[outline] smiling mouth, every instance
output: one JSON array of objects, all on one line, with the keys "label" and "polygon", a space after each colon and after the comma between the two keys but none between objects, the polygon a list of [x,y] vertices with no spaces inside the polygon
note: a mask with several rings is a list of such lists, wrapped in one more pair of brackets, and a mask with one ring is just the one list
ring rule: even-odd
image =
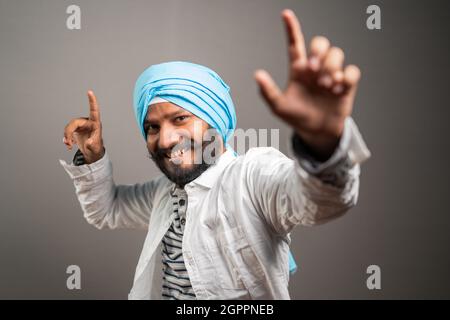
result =
[{"label": "smiling mouth", "polygon": [[183,156],[186,152],[185,148],[180,150],[177,150],[170,153],[167,153],[164,155],[166,159],[176,164],[180,164]]}]

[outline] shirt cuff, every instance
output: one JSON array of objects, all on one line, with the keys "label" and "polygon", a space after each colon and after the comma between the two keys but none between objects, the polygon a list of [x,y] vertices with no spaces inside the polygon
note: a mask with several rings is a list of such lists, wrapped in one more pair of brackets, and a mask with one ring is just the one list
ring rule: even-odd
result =
[{"label": "shirt cuff", "polygon": [[[89,175],[91,175],[95,173],[103,170],[109,167],[109,156],[106,150],[102,158],[90,164],[86,164],[78,165],[73,163],[73,162],[69,164],[65,161],[60,159],[59,161],[65,170],[72,179],[75,179]],[[74,159],[75,160],[77,154],[76,152]]]},{"label": "shirt cuff", "polygon": [[294,133],[291,139],[291,143],[290,147],[291,153],[298,161],[302,168],[312,175],[318,175],[321,173],[339,165],[339,163],[346,163],[347,166],[351,166],[366,161],[371,155],[356,125],[351,117],[348,117],[345,121],[344,130],[337,147],[329,159],[324,162],[319,161],[313,157],[308,148],[300,138],[299,136]]}]

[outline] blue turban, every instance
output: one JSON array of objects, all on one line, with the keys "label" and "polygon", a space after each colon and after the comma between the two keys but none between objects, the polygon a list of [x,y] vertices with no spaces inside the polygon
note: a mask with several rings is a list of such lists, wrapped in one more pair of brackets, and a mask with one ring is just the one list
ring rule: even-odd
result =
[{"label": "blue turban", "polygon": [[150,101],[155,97],[159,97],[177,105],[188,111],[208,123],[211,127],[215,128],[222,137],[225,145],[226,144],[236,128],[236,115],[234,106],[230,94],[230,88],[220,77],[216,72],[204,66],[187,62],[175,61],[153,65],[144,71],[139,77],[136,83],[134,91],[134,110],[137,122],[143,136],[146,140],[146,135],[144,129],[144,123],[147,113]]}]

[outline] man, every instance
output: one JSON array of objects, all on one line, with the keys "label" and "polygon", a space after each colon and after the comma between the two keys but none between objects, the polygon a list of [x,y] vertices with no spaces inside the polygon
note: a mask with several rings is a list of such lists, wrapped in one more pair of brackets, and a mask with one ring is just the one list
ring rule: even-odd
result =
[{"label": "man", "polygon": [[146,228],[148,232],[137,268],[129,299],[289,299],[288,286],[289,275],[288,264],[290,233],[296,225],[310,226],[323,223],[342,215],[357,202],[359,183],[359,164],[370,156],[353,121],[350,117],[360,75],[357,66],[343,67],[344,55],[342,50],[331,46],[325,37],[314,37],[308,55],[298,20],[292,10],[283,10],[282,15],[288,32],[290,64],[289,81],[286,90],[281,91],[266,71],[256,71],[255,77],[262,94],[273,112],[293,128],[292,145],[293,161],[273,148],[251,148],[244,156],[237,156],[228,143],[237,122],[228,86],[215,72],[203,66],[185,62],[169,62],[151,66],[137,80],[134,93],[134,107],[136,118],[150,155],[164,175],[143,184],[115,185],[112,175],[112,166],[102,141],[99,107],[93,92],[89,91],[90,117],[73,119],[65,128],[64,142],[70,150],[75,142],[79,148],[72,164],[61,163],[74,181],[78,198],[88,222],[99,228]]}]

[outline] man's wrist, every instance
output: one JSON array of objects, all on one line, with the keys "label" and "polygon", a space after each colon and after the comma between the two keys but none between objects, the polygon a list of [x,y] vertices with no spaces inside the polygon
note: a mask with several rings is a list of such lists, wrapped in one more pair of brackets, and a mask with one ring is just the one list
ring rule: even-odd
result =
[{"label": "man's wrist", "polygon": [[105,149],[102,145],[101,151],[97,153],[93,154],[89,157],[85,157],[85,160],[86,164],[90,164],[96,162],[102,158],[104,158],[103,157],[105,153]]},{"label": "man's wrist", "polygon": [[313,159],[319,162],[325,162],[332,156],[339,144],[342,134],[337,136],[333,135],[324,136],[320,136],[312,134],[305,134],[298,131],[294,131],[294,135],[293,140],[297,142],[296,145],[302,145],[303,151],[310,155]]}]

